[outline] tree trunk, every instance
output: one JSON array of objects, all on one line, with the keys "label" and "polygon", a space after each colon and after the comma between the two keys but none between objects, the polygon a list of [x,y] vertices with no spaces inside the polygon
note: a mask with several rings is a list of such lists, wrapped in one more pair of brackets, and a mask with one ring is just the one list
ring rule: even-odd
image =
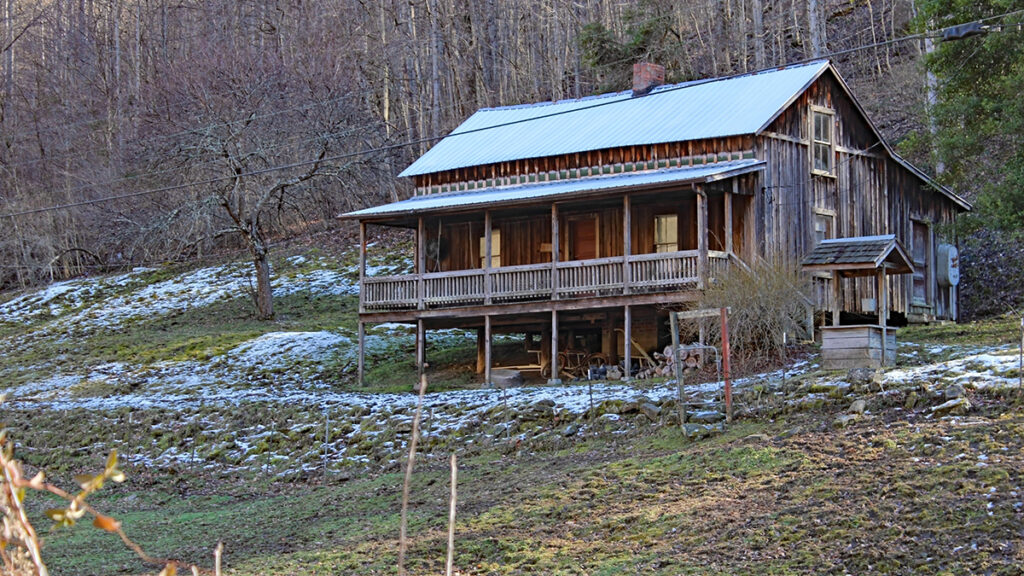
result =
[{"label": "tree trunk", "polygon": [[274,317],[271,282],[270,277],[270,269],[267,251],[262,245],[253,246],[253,258],[255,267],[257,283],[255,298],[255,302],[257,309],[259,320],[270,320]]}]

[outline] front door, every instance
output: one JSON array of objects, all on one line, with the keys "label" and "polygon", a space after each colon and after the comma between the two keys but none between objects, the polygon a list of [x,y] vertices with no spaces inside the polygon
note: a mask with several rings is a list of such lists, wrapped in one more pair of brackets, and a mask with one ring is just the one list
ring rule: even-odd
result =
[{"label": "front door", "polygon": [[598,257],[597,242],[597,220],[596,215],[569,219],[569,249],[568,260],[583,260],[594,259]]}]

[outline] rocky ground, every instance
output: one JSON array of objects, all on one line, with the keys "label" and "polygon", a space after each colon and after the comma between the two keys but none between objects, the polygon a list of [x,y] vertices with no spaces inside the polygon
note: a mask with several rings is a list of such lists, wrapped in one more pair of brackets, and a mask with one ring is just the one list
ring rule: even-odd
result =
[{"label": "rocky ground", "polygon": [[[444,532],[448,456],[457,453],[464,470],[459,564],[464,574],[715,573],[1018,573],[1024,554],[1021,477],[1024,437],[1016,321],[1007,318],[983,324],[902,330],[897,366],[885,370],[821,371],[812,347],[782,370],[741,375],[734,383],[734,420],[725,423],[722,383],[712,374],[688,374],[681,389],[675,381],[592,382],[482,389],[456,367],[475,353],[473,336],[453,330],[431,337],[433,355],[452,366],[433,372],[423,411],[412,557],[417,573],[437,573]],[[276,269],[281,318],[270,325],[248,321],[245,269],[231,265],[187,272],[141,270],[115,277],[70,282],[0,301],[0,375],[7,384],[2,417],[18,439],[18,455],[32,468],[44,468],[58,481],[98,466],[113,448],[121,453],[131,480],[98,500],[164,556],[204,556],[214,538],[228,541],[232,569],[241,574],[333,573],[393,572],[396,500],[418,398],[411,393],[409,356],[413,336],[402,326],[380,326],[370,335],[371,361],[397,384],[361,389],[351,379],[354,306],[351,269],[338,260],[301,256],[280,261]],[[49,535],[48,551],[59,574],[139,573],[147,568],[100,534],[82,530]]]}]

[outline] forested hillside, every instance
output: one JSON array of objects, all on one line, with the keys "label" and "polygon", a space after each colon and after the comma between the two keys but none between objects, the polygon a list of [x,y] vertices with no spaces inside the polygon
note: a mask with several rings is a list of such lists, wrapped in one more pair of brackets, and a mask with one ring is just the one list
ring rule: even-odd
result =
[{"label": "forested hillside", "polygon": [[[620,1],[518,0],[300,1],[288,0],[5,0],[0,63],[0,290],[147,263],[247,256],[263,262],[272,242],[316,234],[339,212],[407,195],[409,189],[393,175],[478,107],[577,97],[626,87],[631,63],[644,58],[666,65],[669,81],[746,72],[830,54],[884,134],[929,171],[936,146],[929,132],[923,39],[905,40],[931,23],[933,28],[1012,11],[1014,2],[963,3],[940,0],[768,0]],[[981,39],[962,40],[956,62],[971,56]],[[962,156],[977,148],[948,145],[941,150]],[[958,169],[953,185],[973,182],[971,174]],[[1001,34],[1002,42],[1020,45],[1019,35]],[[977,190],[957,190],[971,198]],[[956,121],[949,113],[938,121]]]}]

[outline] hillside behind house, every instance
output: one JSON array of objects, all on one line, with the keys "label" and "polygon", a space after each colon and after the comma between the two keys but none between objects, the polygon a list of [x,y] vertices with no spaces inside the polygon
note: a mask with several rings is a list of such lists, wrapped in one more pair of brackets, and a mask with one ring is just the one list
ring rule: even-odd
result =
[{"label": "hillside behind house", "polygon": [[[770,372],[739,374],[735,381],[736,420],[723,423],[721,385],[713,375],[688,375],[683,391],[689,423],[679,426],[679,391],[674,381],[578,382],[556,387],[481,388],[469,365],[475,360],[475,336],[453,331],[430,338],[433,366],[412,490],[409,567],[413,574],[439,573],[445,557],[449,454],[457,454],[460,468],[455,566],[464,574],[596,574],[1019,573],[1024,547],[1019,527],[1024,519],[1024,426],[1018,364],[1019,318],[901,330],[898,366],[884,371],[839,373],[820,371],[813,346],[790,350],[794,359]],[[273,269],[282,312],[274,323],[254,322],[246,293],[248,267],[237,263],[192,270],[138,269],[125,274],[65,282],[0,302],[0,372],[7,397],[0,413],[30,471],[44,467],[55,481],[73,485],[72,476],[97,469],[111,449],[119,450],[129,480],[97,494],[92,504],[122,521],[126,531],[152,554],[204,563],[216,541],[225,541],[227,574],[394,573],[402,475],[415,407],[412,335],[403,326],[383,326],[369,335],[371,381],[363,389],[351,378],[356,300],[350,258],[307,253],[279,259]],[[44,555],[54,574],[138,574],[160,570],[142,563],[112,535],[82,526],[45,533]],[[45,528],[48,499],[32,494],[28,499],[35,523]],[[401,259],[374,265],[402,267]]]}]

